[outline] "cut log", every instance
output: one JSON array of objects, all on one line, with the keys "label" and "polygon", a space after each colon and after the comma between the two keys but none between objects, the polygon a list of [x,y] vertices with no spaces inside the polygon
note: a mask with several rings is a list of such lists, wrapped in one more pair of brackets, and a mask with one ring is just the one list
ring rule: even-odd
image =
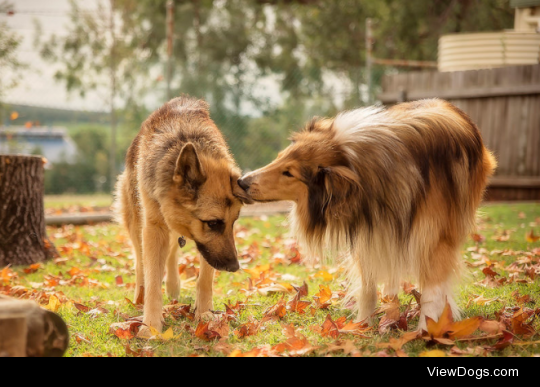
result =
[{"label": "cut log", "polygon": [[46,235],[43,196],[44,198],[44,159],[36,156],[22,156],[0,155],[0,267],[10,265],[28,265],[44,261],[59,255]]},{"label": "cut log", "polygon": [[34,302],[13,299],[6,296],[0,295],[0,356],[18,357],[22,356],[33,357],[62,357],[68,347],[69,341],[68,328],[63,320],[56,314],[41,308]]},{"label": "cut log", "polygon": [[27,321],[25,313],[7,313],[0,316],[0,357],[26,357],[27,337]]}]

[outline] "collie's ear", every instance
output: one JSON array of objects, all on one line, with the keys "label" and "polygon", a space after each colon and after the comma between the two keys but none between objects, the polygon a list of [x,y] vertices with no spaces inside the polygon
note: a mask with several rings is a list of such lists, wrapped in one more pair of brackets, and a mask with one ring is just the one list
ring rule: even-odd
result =
[{"label": "collie's ear", "polygon": [[176,183],[183,184],[189,189],[196,190],[206,181],[206,176],[195,147],[192,143],[187,143],[182,149],[176,163],[176,167],[173,179]]},{"label": "collie's ear", "polygon": [[342,166],[327,168],[323,169],[326,176],[325,185],[326,183],[326,189],[330,196],[341,199],[349,195],[352,189],[358,182],[358,178],[356,174],[350,169],[346,167]]},{"label": "collie's ear", "polygon": [[354,190],[354,188],[358,182],[356,174],[350,169],[346,167],[339,166],[339,167],[320,168],[311,181],[309,187],[309,210],[313,228],[320,226],[325,227],[327,223],[327,216],[339,216],[341,210],[346,208],[346,199]]},{"label": "collie's ear", "polygon": [[239,184],[238,185],[238,181],[241,177],[241,174],[235,171],[233,171],[230,181],[231,181],[232,192],[234,196],[240,200],[243,204],[253,204],[254,202],[253,200],[245,190],[241,188]]}]

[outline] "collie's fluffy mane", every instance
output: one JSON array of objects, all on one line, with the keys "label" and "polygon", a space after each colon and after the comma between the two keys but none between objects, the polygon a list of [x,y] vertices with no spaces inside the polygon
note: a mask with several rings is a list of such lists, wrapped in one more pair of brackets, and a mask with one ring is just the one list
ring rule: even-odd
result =
[{"label": "collie's fluffy mane", "polygon": [[[385,242],[375,240],[383,235],[390,243],[398,243],[407,251],[414,229],[419,225],[417,219],[419,211],[438,211],[448,215],[449,227],[456,231],[441,230],[438,238],[447,238],[452,243],[460,243],[461,236],[473,227],[473,221],[458,214],[474,211],[481,197],[488,176],[492,173],[493,165],[486,165],[486,155],[478,129],[462,111],[443,101],[429,100],[390,108],[370,107],[342,113],[332,120],[316,120],[310,123],[304,132],[296,135],[299,141],[315,131],[322,133],[344,157],[337,165],[319,166],[318,172],[309,178],[309,197],[297,204],[292,213],[292,223],[302,244],[308,249],[309,255],[321,257],[358,253],[359,246],[372,246]],[[425,207],[429,202],[437,202],[438,208]],[[434,232],[441,228],[437,225]]]}]

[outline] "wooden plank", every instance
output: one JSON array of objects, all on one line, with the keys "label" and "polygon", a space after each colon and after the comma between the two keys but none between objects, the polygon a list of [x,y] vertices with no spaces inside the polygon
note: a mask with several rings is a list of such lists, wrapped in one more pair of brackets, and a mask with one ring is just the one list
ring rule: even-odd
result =
[{"label": "wooden plank", "polygon": [[497,176],[490,179],[489,185],[490,187],[505,188],[536,188],[540,189],[540,177],[526,177],[504,176]]},{"label": "wooden plank", "polygon": [[[533,84],[531,85],[521,85],[486,87],[481,87],[461,89],[457,89],[423,90],[419,91],[413,90],[407,90],[407,96],[409,101],[430,98],[438,98],[450,100],[455,99],[468,99],[492,97],[522,96],[525,95],[536,95],[540,94],[540,84]],[[399,93],[394,91],[384,92],[378,95],[378,99],[383,103],[394,103],[398,101]]]}]

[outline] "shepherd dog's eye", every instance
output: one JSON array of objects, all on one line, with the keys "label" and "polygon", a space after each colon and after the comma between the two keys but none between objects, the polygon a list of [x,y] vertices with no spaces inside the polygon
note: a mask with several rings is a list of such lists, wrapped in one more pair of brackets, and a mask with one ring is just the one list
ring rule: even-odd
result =
[{"label": "shepherd dog's eye", "polygon": [[224,223],[222,220],[215,220],[211,221],[207,221],[203,222],[206,223],[210,229],[215,230],[217,230],[223,227]]},{"label": "shepherd dog's eye", "polygon": [[294,177],[289,171],[285,171],[284,173],[283,171],[283,175],[289,177]]}]

